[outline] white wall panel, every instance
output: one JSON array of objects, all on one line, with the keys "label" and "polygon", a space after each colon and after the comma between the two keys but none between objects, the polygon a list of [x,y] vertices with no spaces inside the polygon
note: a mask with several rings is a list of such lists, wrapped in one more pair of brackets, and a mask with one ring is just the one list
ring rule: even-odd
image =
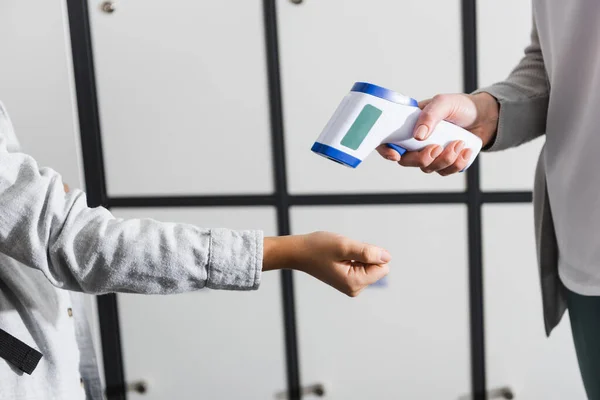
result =
[{"label": "white wall panel", "polygon": [[292,210],[292,229],[298,233],[325,230],[342,233],[352,238],[385,247],[392,253],[391,271],[383,285],[369,287],[356,298],[350,298],[303,274],[296,274],[296,286],[301,372],[304,384],[323,383],[326,387],[326,399],[346,400],[361,399],[455,399],[470,391],[470,365],[467,246],[466,241],[466,209],[462,206],[349,206],[345,207],[318,207],[296,208]]},{"label": "white wall panel", "polygon": [[108,190],[111,195],[165,195],[251,193],[270,193],[272,189],[272,169],[262,6],[260,0],[211,1],[186,1],[130,0],[116,2],[116,10],[111,15],[100,10],[101,0],[91,0],[90,9]]},{"label": "white wall panel", "polygon": [[0,53],[2,57],[0,64],[0,100],[5,104],[24,152],[33,156],[41,167],[50,167],[59,172],[71,187],[81,187],[79,164],[78,165],[79,137],[72,74],[72,68],[68,28],[63,1],[57,0],[38,0],[25,2],[14,0],[0,1]]}]

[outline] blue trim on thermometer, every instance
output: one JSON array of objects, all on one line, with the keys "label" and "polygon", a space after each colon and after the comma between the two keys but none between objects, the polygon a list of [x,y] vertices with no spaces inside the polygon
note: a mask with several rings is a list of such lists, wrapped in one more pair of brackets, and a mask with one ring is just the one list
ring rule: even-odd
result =
[{"label": "blue trim on thermometer", "polygon": [[418,107],[418,102],[414,99],[403,95],[397,92],[372,84],[364,82],[356,82],[353,86],[351,90],[353,92],[359,92],[364,93],[380,98],[399,104],[410,106]]},{"label": "blue trim on thermometer", "polygon": [[339,163],[352,168],[356,168],[361,162],[361,160],[348,154],[344,152],[327,145],[317,142],[315,142],[311,149],[314,152],[320,155]]},{"label": "blue trim on thermometer", "polygon": [[400,156],[404,155],[407,151],[406,149],[402,147],[395,144],[389,143],[387,143],[386,146],[396,151],[400,154]]}]

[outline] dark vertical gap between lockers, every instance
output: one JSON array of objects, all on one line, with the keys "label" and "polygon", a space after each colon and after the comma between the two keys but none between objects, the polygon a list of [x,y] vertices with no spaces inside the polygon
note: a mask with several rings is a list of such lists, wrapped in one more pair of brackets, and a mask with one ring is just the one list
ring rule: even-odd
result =
[{"label": "dark vertical gap between lockers", "polygon": [[[276,4],[276,0],[263,0],[263,13],[265,32],[270,115],[270,120],[274,176],[275,182],[275,197],[277,213],[278,235],[290,235],[290,222],[289,195],[287,189],[286,160],[285,155],[283,113],[280,72]],[[295,306],[293,272],[289,270],[282,270],[281,275],[281,283],[284,331],[288,392],[289,400],[300,400],[300,378]]]},{"label": "dark vertical gap between lockers", "polygon": [[[468,240],[469,264],[469,285],[471,360],[471,374],[473,398],[477,400],[486,400],[486,376],[485,353],[484,320],[484,300],[482,246],[482,212],[483,198],[480,186],[480,169],[479,160],[476,160],[467,171]],[[469,93],[478,88],[477,51],[476,0],[462,0],[463,76],[464,92]]]},{"label": "dark vertical gap between lockers", "polygon": [[[108,200],[106,186],[97,97],[91,34],[87,0],[67,0],[68,14],[79,122],[84,173],[88,204],[89,207],[107,206]],[[106,393],[109,400],[125,400],[125,381],[122,354],[117,299],[115,294],[97,296],[97,304],[99,317],[105,378],[107,388]]]}]

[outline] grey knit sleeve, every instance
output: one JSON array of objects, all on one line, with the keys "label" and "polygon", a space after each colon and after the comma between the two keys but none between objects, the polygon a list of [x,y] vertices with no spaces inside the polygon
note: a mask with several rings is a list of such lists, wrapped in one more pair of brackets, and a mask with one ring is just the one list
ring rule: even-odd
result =
[{"label": "grey knit sleeve", "polygon": [[506,80],[478,90],[474,93],[486,92],[495,97],[499,103],[500,109],[498,128],[495,140],[484,150],[495,151],[515,147],[532,140],[545,133],[550,88],[536,26],[534,20],[531,35],[531,43],[525,50],[525,55],[517,66],[511,73]]}]

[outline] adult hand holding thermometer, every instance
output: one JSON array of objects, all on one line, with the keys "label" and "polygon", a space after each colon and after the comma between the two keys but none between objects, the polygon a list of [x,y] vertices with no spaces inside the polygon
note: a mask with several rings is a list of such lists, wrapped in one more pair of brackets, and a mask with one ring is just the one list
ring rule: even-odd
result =
[{"label": "adult hand holding thermometer", "polygon": [[369,83],[357,82],[342,101],[312,148],[313,152],[349,167],[356,168],[374,149],[383,144],[402,155],[407,151],[416,152],[430,145],[439,145],[442,149],[457,141],[463,141],[465,150],[470,150],[470,155],[464,169],[469,167],[480,152],[482,145],[481,139],[465,129],[446,121],[440,121],[426,140],[415,139],[413,133],[421,111],[416,100],[390,90]]}]

